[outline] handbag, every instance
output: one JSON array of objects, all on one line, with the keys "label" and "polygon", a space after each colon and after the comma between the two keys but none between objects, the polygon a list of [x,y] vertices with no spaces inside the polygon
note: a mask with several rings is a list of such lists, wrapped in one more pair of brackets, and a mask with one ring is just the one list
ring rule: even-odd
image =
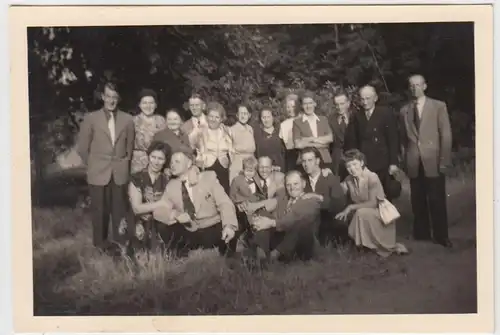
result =
[{"label": "handbag", "polygon": [[378,205],[379,213],[382,220],[385,225],[388,225],[393,222],[401,216],[398,210],[397,209],[391,202],[384,198],[385,199],[379,200]]}]

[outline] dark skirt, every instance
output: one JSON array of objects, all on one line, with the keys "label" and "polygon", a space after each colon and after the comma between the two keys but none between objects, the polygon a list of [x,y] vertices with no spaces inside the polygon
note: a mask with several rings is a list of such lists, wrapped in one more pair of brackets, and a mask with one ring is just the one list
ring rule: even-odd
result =
[{"label": "dark skirt", "polygon": [[205,168],[205,170],[210,171],[214,171],[220,183],[224,189],[227,195],[228,194],[229,194],[230,189],[229,174],[229,169],[224,167],[220,164],[219,160],[216,160],[214,164],[212,166]]}]

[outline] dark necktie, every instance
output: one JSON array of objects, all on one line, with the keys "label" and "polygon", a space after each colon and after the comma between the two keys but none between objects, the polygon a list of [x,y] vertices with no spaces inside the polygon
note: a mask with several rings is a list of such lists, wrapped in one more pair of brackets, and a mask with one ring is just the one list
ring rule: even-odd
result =
[{"label": "dark necktie", "polygon": [[287,204],[286,210],[287,214],[291,209],[293,205],[296,201],[296,199],[294,199],[290,198]]},{"label": "dark necktie", "polygon": [[419,130],[420,124],[420,118],[417,105],[417,103],[415,100],[414,105],[414,109],[413,107],[414,113],[414,123],[417,130]]},{"label": "dark necktie", "polygon": [[268,196],[268,187],[266,179],[263,180],[263,185],[262,190],[264,195],[267,200]]},{"label": "dark necktie", "polygon": [[183,182],[182,183],[182,198],[184,210],[185,213],[189,214],[189,215],[194,221],[195,211],[194,205],[190,197],[187,189],[186,184],[187,181]]},{"label": "dark necktie", "polygon": [[346,117],[347,116],[344,115],[340,116],[340,127],[343,132],[346,129],[347,125],[346,121]]}]

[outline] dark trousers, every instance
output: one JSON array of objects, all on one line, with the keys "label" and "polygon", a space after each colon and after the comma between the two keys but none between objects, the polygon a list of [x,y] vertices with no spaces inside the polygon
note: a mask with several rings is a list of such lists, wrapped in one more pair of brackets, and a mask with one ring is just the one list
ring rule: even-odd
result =
[{"label": "dark trousers", "polygon": [[227,195],[228,194],[229,194],[230,189],[229,174],[229,169],[224,167],[220,164],[219,160],[216,160],[214,164],[212,166],[205,168],[205,170],[210,171],[214,171],[220,183],[224,189]]},{"label": "dark trousers", "polygon": [[317,232],[317,238],[321,246],[325,246],[331,243],[336,243],[343,244],[350,240],[348,233],[348,225],[335,219],[333,214],[326,210],[322,210],[321,215],[321,220]]},{"label": "dark trousers", "polygon": [[415,239],[431,239],[431,225],[432,227],[432,237],[439,242],[445,242],[448,238],[448,223],[445,184],[445,176],[441,174],[439,177],[426,177],[422,163],[420,161],[419,168],[419,173],[417,177],[410,179],[412,209],[414,214],[413,235]]},{"label": "dark trousers", "polygon": [[235,236],[235,239],[240,239],[238,238],[243,237],[243,242],[247,245],[251,243],[251,239],[253,236],[253,231],[251,226],[250,225],[247,215],[243,212],[236,209],[236,214],[239,227],[239,229]]},{"label": "dark trousers", "polygon": [[126,184],[122,185],[117,185],[112,178],[111,181],[106,186],[89,185],[89,193],[91,200],[91,205],[93,233],[93,242],[94,246],[101,248],[105,247],[111,239],[109,235],[109,230],[110,214],[111,216],[112,238],[115,242],[121,242],[118,231],[121,220],[125,217],[127,210]]},{"label": "dark trousers", "polygon": [[167,225],[163,224],[157,226],[159,234],[164,243],[166,249],[177,253],[183,255],[191,250],[200,249],[208,249],[217,247],[221,255],[232,255],[236,250],[237,238],[233,238],[227,245],[222,239],[222,224],[218,223],[212,226],[194,231],[194,232],[189,231],[181,224],[177,223],[172,225]]},{"label": "dark trousers", "polygon": [[303,260],[308,260],[313,257],[315,241],[315,232],[314,225],[303,224],[299,224],[284,232],[276,231],[276,229],[272,228],[255,232],[252,241],[254,245],[260,247],[268,256],[273,249],[279,251],[280,255],[283,260],[291,260],[295,258]]}]

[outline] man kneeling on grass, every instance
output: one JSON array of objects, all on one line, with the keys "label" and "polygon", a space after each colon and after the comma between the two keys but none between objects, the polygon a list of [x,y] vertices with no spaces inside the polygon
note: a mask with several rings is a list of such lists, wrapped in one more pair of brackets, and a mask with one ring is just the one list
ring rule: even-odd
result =
[{"label": "man kneeling on grass", "polygon": [[217,247],[220,253],[224,255],[232,255],[236,250],[237,241],[234,237],[238,227],[234,205],[222,187],[213,171],[205,171],[198,174],[189,173],[193,167],[193,157],[191,153],[179,151],[172,155],[170,165],[171,173],[177,177],[169,182],[162,198],[163,205],[158,208],[153,212],[154,218],[164,224],[158,226],[158,231],[168,250],[179,252],[183,255],[190,250],[201,248],[208,248]]},{"label": "man kneeling on grass", "polygon": [[276,219],[259,216],[254,219],[252,224],[256,232],[254,236],[254,241],[257,245],[257,255],[258,259],[281,260],[287,261],[297,258],[301,260],[309,260],[313,257],[314,249],[316,242],[315,231],[320,219],[322,196],[312,193],[305,193],[306,181],[302,174],[297,171],[291,171],[287,173],[285,184],[286,190],[281,190],[277,197]]}]

